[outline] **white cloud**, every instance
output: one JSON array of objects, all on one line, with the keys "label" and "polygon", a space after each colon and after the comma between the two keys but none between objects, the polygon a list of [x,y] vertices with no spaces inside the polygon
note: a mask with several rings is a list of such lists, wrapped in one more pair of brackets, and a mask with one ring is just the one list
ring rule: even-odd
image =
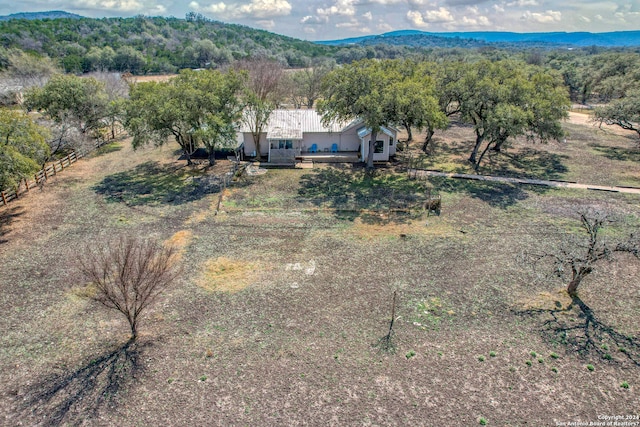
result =
[{"label": "white cloud", "polygon": [[518,0],[516,1],[510,2],[506,4],[507,6],[511,7],[516,6],[520,7],[524,7],[539,6],[539,4],[537,0]]},{"label": "white cloud", "polygon": [[470,17],[465,16],[457,22],[461,23],[465,27],[487,27],[491,25],[489,18],[485,16],[479,15],[480,16]]},{"label": "white cloud", "polygon": [[193,0],[188,6],[192,9],[201,12],[205,12],[213,14],[218,14],[228,18],[252,18],[261,19],[282,16],[286,16],[291,13],[292,7],[288,0],[252,0],[246,4],[218,2],[220,3],[211,3],[207,5],[202,5]]},{"label": "white cloud", "polygon": [[227,9],[227,5],[223,2],[210,4],[210,5],[202,7],[196,2],[194,1],[189,4],[189,8],[203,12],[206,12],[214,14],[224,13]]},{"label": "white cloud", "polygon": [[279,16],[286,16],[291,13],[292,7],[290,3],[286,0],[251,0],[250,4],[242,5],[237,8],[236,16],[248,16],[256,18],[263,18]]},{"label": "white cloud", "polygon": [[73,5],[81,9],[89,9],[112,10],[127,12],[135,12],[145,10],[145,5],[137,0],[74,0]]},{"label": "white cloud", "polygon": [[531,22],[545,24],[560,22],[562,19],[562,13],[559,11],[548,10],[543,13],[540,13],[527,11],[522,15],[522,19]]},{"label": "white cloud", "polygon": [[443,7],[441,7],[437,10],[429,10],[424,13],[423,17],[424,21],[431,23],[439,23],[450,22],[454,20],[454,18],[450,11]]},{"label": "white cloud", "polygon": [[333,5],[326,8],[318,8],[317,11],[318,15],[323,16],[341,15],[346,16],[353,16],[356,14],[355,5],[354,5],[356,0],[335,0]]},{"label": "white cloud", "polygon": [[369,11],[362,15],[362,17],[366,20],[371,21],[373,19],[373,15],[372,15],[371,11]]},{"label": "white cloud", "polygon": [[428,25],[424,20],[421,13],[417,11],[408,11],[406,15],[406,16],[410,23],[414,25],[416,27],[427,27]]},{"label": "white cloud", "polygon": [[350,20],[352,21],[338,23],[336,24],[336,28],[345,28],[356,32],[363,33],[367,34],[371,32],[369,28],[367,26],[363,26],[362,23],[355,20]]},{"label": "white cloud", "polygon": [[275,28],[275,22],[272,20],[258,20],[260,21],[256,21],[256,24],[265,29],[270,30],[274,28]]},{"label": "white cloud", "polygon": [[376,27],[378,31],[385,32],[389,32],[393,30],[393,27],[389,24],[385,22],[380,22]]}]

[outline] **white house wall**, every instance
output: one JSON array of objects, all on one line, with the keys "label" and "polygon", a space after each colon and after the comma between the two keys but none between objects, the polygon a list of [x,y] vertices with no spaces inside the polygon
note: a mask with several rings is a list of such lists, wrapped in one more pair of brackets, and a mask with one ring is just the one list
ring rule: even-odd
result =
[{"label": "white house wall", "polygon": [[[386,133],[379,132],[376,137],[377,140],[383,141],[383,153],[374,153],[373,160],[376,161],[388,161],[390,156],[389,137]],[[371,134],[365,136],[364,141],[363,153],[365,162],[367,158],[369,150],[369,143],[371,139]],[[393,148],[395,154],[395,146],[396,142],[394,137],[394,144]]]},{"label": "white house wall", "polygon": [[338,151],[358,151],[360,142],[358,137],[354,130],[353,132],[343,133],[334,132],[328,133],[304,133],[302,145],[303,147],[303,151],[308,151],[313,144],[317,145],[319,151],[325,151],[325,149],[330,150],[333,144],[337,144]]},{"label": "white house wall", "polygon": [[[256,151],[255,143],[253,137],[252,133],[243,132],[244,151],[245,155],[251,156],[254,151]],[[260,147],[261,155],[266,156],[268,155],[269,149],[268,142],[266,138],[266,133],[262,133],[260,136]]]}]

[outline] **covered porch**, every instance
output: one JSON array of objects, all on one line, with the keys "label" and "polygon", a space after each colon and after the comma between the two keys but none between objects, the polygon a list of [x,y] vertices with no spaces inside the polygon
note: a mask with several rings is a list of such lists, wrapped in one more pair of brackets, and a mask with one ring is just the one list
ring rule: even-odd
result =
[{"label": "covered porch", "polygon": [[356,163],[360,161],[360,152],[356,151],[326,151],[312,152],[306,151],[301,153],[295,159],[299,161],[310,161],[320,163]]}]

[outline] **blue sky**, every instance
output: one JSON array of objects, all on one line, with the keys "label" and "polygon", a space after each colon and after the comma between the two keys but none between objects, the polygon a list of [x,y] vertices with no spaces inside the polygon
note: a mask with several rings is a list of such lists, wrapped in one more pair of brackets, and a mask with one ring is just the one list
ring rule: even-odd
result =
[{"label": "blue sky", "polygon": [[403,29],[415,29],[437,32],[466,31],[505,31],[522,32],[583,31],[600,32],[630,30],[640,30],[640,0],[618,1],[574,0],[559,1],[539,0],[339,0],[86,0],[0,0],[0,15],[23,12],[62,10],[90,17],[134,16],[140,14],[152,16],[163,15],[183,18],[187,12],[197,12],[216,20],[242,24],[308,40],[325,40],[388,32]]}]

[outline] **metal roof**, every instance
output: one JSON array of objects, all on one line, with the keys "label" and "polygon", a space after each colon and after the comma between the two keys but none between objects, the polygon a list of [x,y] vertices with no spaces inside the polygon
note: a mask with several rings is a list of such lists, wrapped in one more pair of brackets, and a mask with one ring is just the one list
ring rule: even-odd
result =
[{"label": "metal roof", "polygon": [[[357,133],[360,138],[364,138],[367,135],[371,134],[371,128],[362,127],[357,130]],[[384,126],[381,127],[381,132],[386,134],[390,137],[395,137],[394,133],[391,130]]]},{"label": "metal roof", "polygon": [[[316,133],[339,132],[349,126],[354,122],[345,123],[333,122],[326,126],[322,123],[322,117],[314,109],[302,110],[287,110],[280,109],[272,111],[266,130],[268,139],[302,139],[302,133]],[[240,132],[251,132],[251,129],[243,122],[240,127]],[[280,137],[280,135],[299,135],[299,137]]]},{"label": "metal roof", "polygon": [[301,129],[297,128],[285,128],[277,127],[275,128],[269,128],[267,135],[267,139],[290,140],[303,140],[303,133]]}]

